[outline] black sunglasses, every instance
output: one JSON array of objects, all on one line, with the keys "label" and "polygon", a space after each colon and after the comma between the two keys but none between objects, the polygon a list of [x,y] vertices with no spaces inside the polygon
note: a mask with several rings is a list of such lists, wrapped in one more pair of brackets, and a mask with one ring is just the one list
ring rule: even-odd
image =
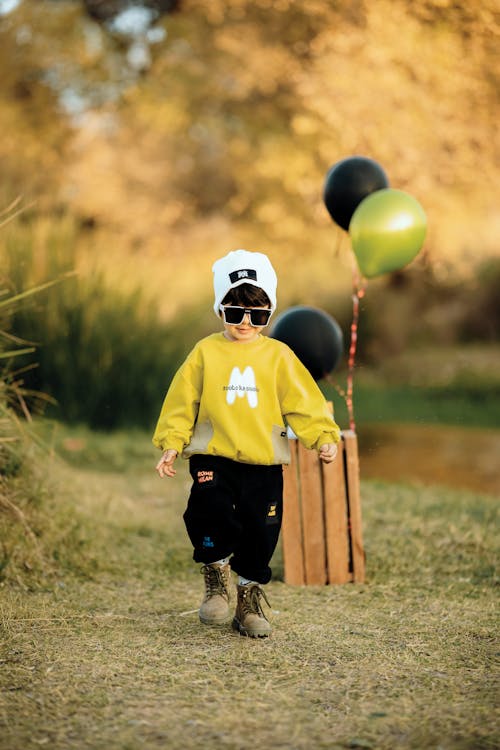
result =
[{"label": "black sunglasses", "polygon": [[223,315],[224,323],[231,325],[238,325],[243,322],[245,314],[248,314],[250,318],[250,324],[254,327],[261,327],[266,326],[273,311],[268,308],[245,308],[240,306],[220,305],[220,309]]}]

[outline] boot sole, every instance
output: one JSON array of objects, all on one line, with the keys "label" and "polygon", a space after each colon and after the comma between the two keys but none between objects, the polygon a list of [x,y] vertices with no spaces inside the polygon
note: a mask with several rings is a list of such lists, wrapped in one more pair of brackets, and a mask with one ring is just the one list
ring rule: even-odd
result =
[{"label": "boot sole", "polygon": [[234,618],[232,622],[232,628],[243,636],[253,638],[267,638],[270,634],[270,630],[266,632],[261,632],[251,631],[243,627],[237,619],[238,618]]}]

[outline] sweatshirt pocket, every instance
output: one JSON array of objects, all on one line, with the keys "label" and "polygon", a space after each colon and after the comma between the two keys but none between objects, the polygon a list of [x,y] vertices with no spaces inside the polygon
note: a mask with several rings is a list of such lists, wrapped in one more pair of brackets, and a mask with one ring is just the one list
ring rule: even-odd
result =
[{"label": "sweatshirt pocket", "polygon": [[289,464],[291,459],[289,443],[287,435],[287,429],[283,426],[273,425],[272,427],[271,438],[275,464]]},{"label": "sweatshirt pocket", "polygon": [[207,450],[209,442],[212,440],[214,432],[212,423],[208,420],[201,423],[196,423],[190,443],[185,448],[182,456],[187,457],[197,453],[205,453]]}]

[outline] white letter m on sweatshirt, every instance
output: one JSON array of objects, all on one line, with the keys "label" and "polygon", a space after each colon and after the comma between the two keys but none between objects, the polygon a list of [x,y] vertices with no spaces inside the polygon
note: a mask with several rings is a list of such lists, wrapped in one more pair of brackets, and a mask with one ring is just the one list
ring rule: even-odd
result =
[{"label": "white letter m on sweatshirt", "polygon": [[236,396],[242,398],[246,396],[250,407],[255,408],[258,403],[258,390],[255,381],[255,375],[252,367],[247,366],[242,373],[238,367],[234,367],[231,373],[229,384],[226,388],[227,395],[226,396],[227,403],[231,405],[235,402]]}]

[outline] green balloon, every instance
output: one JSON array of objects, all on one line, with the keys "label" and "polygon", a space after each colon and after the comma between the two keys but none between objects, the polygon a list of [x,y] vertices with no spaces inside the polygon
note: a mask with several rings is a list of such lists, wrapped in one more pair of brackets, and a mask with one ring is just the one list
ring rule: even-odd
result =
[{"label": "green balloon", "polygon": [[369,278],[400,269],[412,261],[421,249],[425,237],[427,225],[426,214],[416,199],[402,191],[390,188],[373,192],[362,201],[356,209],[349,225],[349,233],[351,237],[353,249],[360,271],[365,277]]}]

